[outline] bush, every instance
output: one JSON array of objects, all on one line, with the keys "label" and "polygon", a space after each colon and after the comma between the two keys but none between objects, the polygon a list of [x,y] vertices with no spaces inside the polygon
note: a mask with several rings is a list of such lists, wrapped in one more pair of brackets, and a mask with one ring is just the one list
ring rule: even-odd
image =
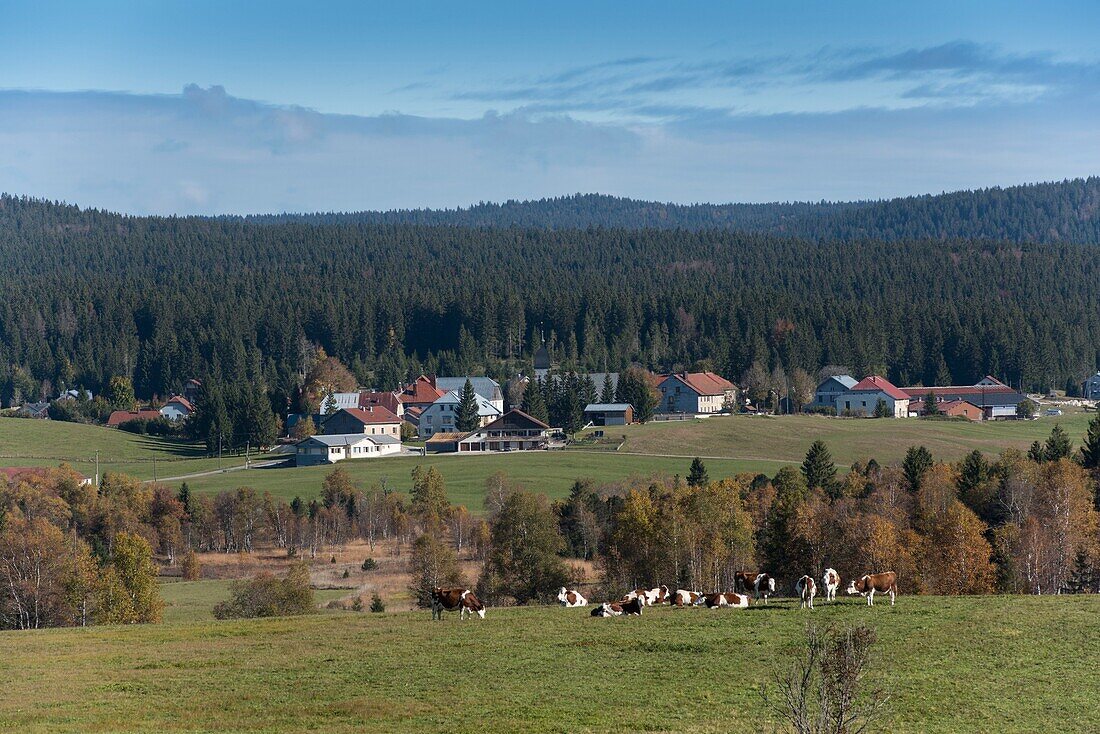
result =
[{"label": "bush", "polygon": [[184,580],[189,581],[199,580],[201,577],[201,565],[198,560],[196,555],[192,549],[184,557],[181,563],[182,576]]},{"label": "bush", "polygon": [[361,565],[361,570],[365,572],[376,570],[378,566],[377,562],[373,558],[367,557]]},{"label": "bush", "polygon": [[345,568],[342,574],[342,578],[346,579],[350,577],[350,570],[346,568]]},{"label": "bush", "polygon": [[332,555],[330,559],[330,563],[332,564],[336,564],[337,563],[337,559],[335,555]]},{"label": "bush", "polygon": [[308,566],[303,562],[293,566],[284,578],[279,578],[268,572],[262,572],[250,580],[233,582],[231,586],[232,599],[217,604],[214,608],[214,616],[218,619],[251,618],[313,614],[316,610],[313,592],[310,586]]},{"label": "bush", "polygon": [[381,613],[385,611],[385,606],[382,599],[377,591],[373,595],[371,601],[370,611],[374,613]]},{"label": "bush", "polygon": [[804,408],[802,412],[805,414],[813,414],[830,416],[834,417],[838,414],[834,406],[814,406]]},{"label": "bush", "polygon": [[363,612],[363,605],[362,598],[357,596],[354,600],[352,604],[351,609],[356,612]]},{"label": "bush", "polygon": [[163,417],[153,419],[132,419],[119,424],[118,429],[140,435],[146,435],[164,437],[173,436],[177,434],[178,430],[175,424]]}]

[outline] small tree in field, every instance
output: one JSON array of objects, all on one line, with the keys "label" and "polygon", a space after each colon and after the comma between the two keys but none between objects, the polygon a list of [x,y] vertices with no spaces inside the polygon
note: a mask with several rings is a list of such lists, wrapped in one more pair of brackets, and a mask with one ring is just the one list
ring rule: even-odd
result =
[{"label": "small tree in field", "polygon": [[874,630],[861,626],[840,631],[830,628],[822,630],[811,624],[807,630],[802,654],[787,671],[775,670],[772,686],[761,687],[761,696],[766,706],[786,724],[785,729],[800,734],[859,734],[870,727],[889,700],[889,696],[879,690],[864,691],[864,682],[876,636]]},{"label": "small tree in field", "polygon": [[374,613],[381,613],[385,611],[385,605],[379,593],[376,591],[373,595],[371,600],[370,611]]},{"label": "small tree in field", "polygon": [[699,457],[695,457],[690,467],[689,474],[687,480],[688,485],[694,487],[701,487],[706,486],[709,482],[709,475],[703,462]]},{"label": "small tree in field", "polygon": [[181,564],[182,578],[187,581],[195,581],[201,579],[201,565],[195,553],[192,549],[184,557]]}]

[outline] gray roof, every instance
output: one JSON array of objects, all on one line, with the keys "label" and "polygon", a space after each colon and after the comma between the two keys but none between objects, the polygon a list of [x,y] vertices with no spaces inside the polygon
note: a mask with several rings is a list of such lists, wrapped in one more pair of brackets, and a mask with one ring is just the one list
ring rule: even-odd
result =
[{"label": "gray roof", "polygon": [[822,381],[818,386],[819,388],[831,380],[834,380],[839,383],[847,389],[851,389],[859,382],[849,375],[843,374],[845,375],[839,375],[831,376]]},{"label": "gray roof", "polygon": [[376,444],[389,444],[400,443],[399,439],[393,436],[385,435],[350,434],[341,434],[325,435],[319,434],[304,439],[297,444],[299,445],[311,441],[315,441],[329,447],[338,446],[354,445],[366,440]]},{"label": "gray roof", "polygon": [[437,389],[445,392],[454,391],[461,393],[468,378],[475,392],[482,397],[490,401],[503,399],[503,395],[499,384],[491,378],[487,377],[436,377],[435,382]]},{"label": "gray roof", "polygon": [[631,405],[627,403],[618,403],[604,404],[594,403],[586,406],[584,410],[586,412],[623,412],[626,410],[631,408]]},{"label": "gray roof", "polygon": [[[479,416],[497,416],[501,415],[501,411],[494,406],[490,401],[479,394],[475,394],[475,399],[478,405],[478,410]],[[433,404],[459,404],[461,400],[460,390],[452,390],[443,396],[437,399]]]}]

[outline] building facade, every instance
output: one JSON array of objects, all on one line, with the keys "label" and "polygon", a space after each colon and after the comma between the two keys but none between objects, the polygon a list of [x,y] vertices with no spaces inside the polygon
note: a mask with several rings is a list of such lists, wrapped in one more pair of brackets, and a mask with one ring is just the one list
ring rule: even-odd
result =
[{"label": "building facade", "polygon": [[660,378],[657,387],[661,397],[658,406],[658,413],[677,413],[708,414],[717,413],[736,400],[736,386],[724,378],[712,372],[704,372],[690,373],[683,372],[666,375]]},{"label": "building facade", "polygon": [[364,459],[396,454],[401,450],[400,440],[392,436],[384,435],[367,435],[358,433],[339,435],[317,435],[305,439],[295,444],[295,460],[297,466],[310,466],[330,464],[349,459]]},{"label": "building facade", "polygon": [[874,416],[880,401],[885,403],[888,416],[899,418],[907,417],[910,399],[908,395],[883,377],[872,375],[858,382],[848,391],[837,396],[835,400],[835,408],[838,415],[849,415],[869,417]]},{"label": "building facade", "polygon": [[[452,390],[423,410],[420,416],[418,424],[418,433],[421,439],[429,439],[438,432],[453,433],[457,431],[457,411],[461,399],[460,392]],[[475,397],[478,408],[479,422],[483,426],[502,416],[502,411],[480,394],[476,392]]]}]

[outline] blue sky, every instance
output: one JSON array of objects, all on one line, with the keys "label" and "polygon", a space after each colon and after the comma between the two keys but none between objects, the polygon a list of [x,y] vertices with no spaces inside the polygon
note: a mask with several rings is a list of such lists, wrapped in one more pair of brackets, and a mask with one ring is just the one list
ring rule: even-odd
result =
[{"label": "blue sky", "polygon": [[453,3],[100,3],[95,7],[0,2],[0,190],[137,213],[232,213],[440,206],[591,191],[679,202],[872,198],[1100,174],[1100,3],[870,3],[483,3],[472,9]]}]

